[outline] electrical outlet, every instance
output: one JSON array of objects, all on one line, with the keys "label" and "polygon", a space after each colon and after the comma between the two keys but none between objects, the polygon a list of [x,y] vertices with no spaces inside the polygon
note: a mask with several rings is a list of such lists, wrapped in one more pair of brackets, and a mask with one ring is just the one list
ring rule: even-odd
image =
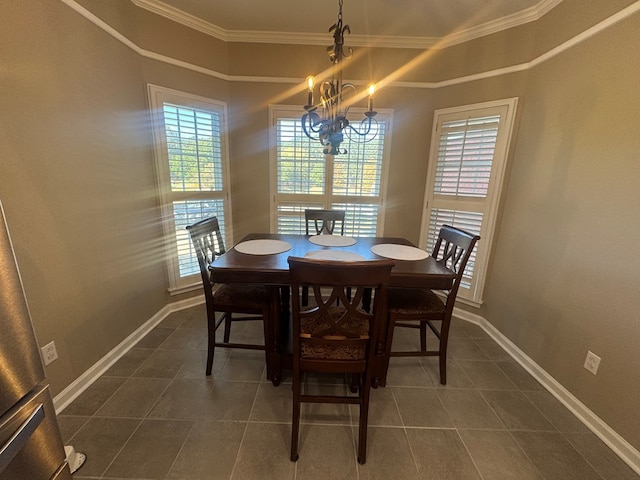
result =
[{"label": "electrical outlet", "polygon": [[596,375],[601,359],[601,358],[590,351],[588,351],[587,354],[584,365],[584,368],[594,375]]},{"label": "electrical outlet", "polygon": [[58,356],[54,340],[41,348],[43,359],[45,366],[49,364],[58,359]]}]

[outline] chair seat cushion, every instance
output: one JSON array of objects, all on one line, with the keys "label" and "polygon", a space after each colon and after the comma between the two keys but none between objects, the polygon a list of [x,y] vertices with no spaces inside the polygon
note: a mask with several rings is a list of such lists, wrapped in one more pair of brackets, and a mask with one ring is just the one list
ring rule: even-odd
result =
[{"label": "chair seat cushion", "polygon": [[326,315],[318,315],[301,319],[300,331],[301,343],[301,357],[309,359],[361,360],[365,358],[365,353],[369,331],[369,323],[367,319],[350,317],[345,324],[336,328],[336,324],[346,311],[344,307],[334,306],[329,308]]},{"label": "chair seat cushion", "polygon": [[217,284],[213,293],[215,308],[234,307],[239,307],[261,309],[269,302],[269,291],[265,286],[252,284]]},{"label": "chair seat cushion", "polygon": [[443,302],[433,291],[425,289],[405,288],[390,288],[388,292],[388,305],[390,313],[413,315],[418,314],[431,314],[444,313],[445,307]]}]

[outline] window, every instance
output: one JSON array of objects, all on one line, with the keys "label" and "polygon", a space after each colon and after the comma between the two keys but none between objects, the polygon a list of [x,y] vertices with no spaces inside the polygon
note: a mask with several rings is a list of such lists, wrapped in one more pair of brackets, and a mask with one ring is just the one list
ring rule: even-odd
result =
[{"label": "window", "polygon": [[513,127],[517,98],[435,111],[423,217],[421,227],[420,246],[428,251],[432,250],[440,228],[445,223],[481,236],[465,270],[465,275],[459,291],[459,297],[469,300],[473,303],[481,303],[485,276],[502,186],[509,145]]},{"label": "window", "polygon": [[226,104],[149,84],[149,93],[153,119],[153,128],[159,188],[162,202],[163,223],[168,264],[170,292],[179,293],[200,282],[200,272],[196,256],[185,226],[207,217],[217,215],[225,241],[230,244],[225,225],[230,225],[230,210],[228,190],[228,172],[225,124]]},{"label": "window", "polygon": [[[299,107],[274,106],[269,109],[273,127],[271,135],[271,152],[272,232],[301,234],[305,232],[304,210],[309,208],[345,210],[345,234],[352,236],[375,236],[381,234],[384,216],[385,188],[389,157],[391,115],[389,111],[379,112],[376,118],[378,122],[375,135],[371,134],[366,142],[351,141],[347,136],[341,146],[347,150],[347,154],[332,156],[323,154],[323,148],[318,141],[309,139],[303,132],[300,119],[302,112]],[[353,109],[355,115],[361,114]]]}]

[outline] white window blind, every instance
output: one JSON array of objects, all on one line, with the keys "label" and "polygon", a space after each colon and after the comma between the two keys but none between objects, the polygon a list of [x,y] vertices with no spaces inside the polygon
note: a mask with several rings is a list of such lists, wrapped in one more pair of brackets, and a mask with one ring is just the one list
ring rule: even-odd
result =
[{"label": "white window blind", "polygon": [[333,156],[323,154],[323,148],[318,141],[309,139],[302,130],[299,108],[283,107],[272,107],[271,114],[274,127],[271,150],[273,203],[272,208],[272,228],[279,233],[305,233],[304,209],[345,209],[345,234],[355,236],[374,236],[378,234],[382,223],[385,177],[387,171],[390,113],[377,114],[378,124],[375,128],[375,135],[371,134],[364,143],[346,138],[342,145],[349,153]]},{"label": "white window blind", "polygon": [[434,188],[434,193],[444,195],[461,195],[485,198],[487,194],[500,118],[498,115],[489,117],[473,118],[443,122],[440,128],[440,137],[436,170]]},{"label": "white window blind", "polygon": [[223,187],[222,170],[221,117],[219,112],[202,110],[165,103],[163,105],[163,113],[170,174],[171,191],[221,191]]},{"label": "white window blind", "polygon": [[459,296],[475,302],[481,302],[485,275],[502,185],[509,143],[513,125],[516,99],[500,101],[436,111],[434,115],[434,128],[425,198],[425,208],[422,221],[421,246],[432,252],[442,224],[451,225],[481,237],[467,265]]},{"label": "white window blind", "polygon": [[154,120],[153,124],[159,187],[163,202],[164,227],[169,273],[170,290],[177,291],[199,282],[199,265],[187,231],[186,226],[208,217],[217,216],[225,239],[227,234],[225,226],[229,217],[226,138],[225,127],[225,106],[221,103],[179,92],[150,85],[149,90]]}]

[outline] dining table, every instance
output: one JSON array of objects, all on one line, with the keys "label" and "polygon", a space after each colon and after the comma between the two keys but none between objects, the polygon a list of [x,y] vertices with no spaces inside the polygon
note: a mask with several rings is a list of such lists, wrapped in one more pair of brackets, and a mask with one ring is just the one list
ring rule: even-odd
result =
[{"label": "dining table", "polygon": [[[389,287],[426,288],[436,290],[451,289],[456,273],[439,263],[425,251],[416,247],[407,239],[395,237],[355,237],[332,235],[314,235],[251,233],[220,256],[209,267],[212,282],[217,283],[244,283],[266,285],[277,300],[272,301],[271,314],[263,320],[268,323],[265,327],[265,341],[267,376],[275,386],[279,385],[284,371],[291,369],[291,354],[289,292],[289,257],[308,257],[331,260],[351,261],[376,260],[391,257],[395,262],[390,278]],[[389,359],[385,357],[384,337],[376,350],[373,385],[378,386],[380,378],[385,380]]]}]

